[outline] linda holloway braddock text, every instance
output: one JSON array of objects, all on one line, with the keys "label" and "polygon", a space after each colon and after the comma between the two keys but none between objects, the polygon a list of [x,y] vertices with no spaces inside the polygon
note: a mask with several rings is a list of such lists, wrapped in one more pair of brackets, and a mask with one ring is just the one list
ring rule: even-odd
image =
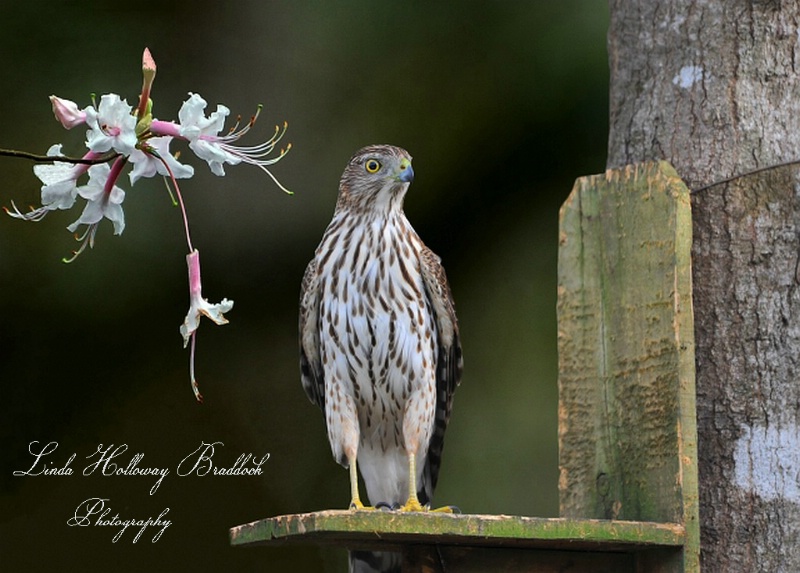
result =
[{"label": "linda holloway braddock text", "polygon": [[[135,544],[149,527],[156,527],[157,531],[151,541],[157,542],[172,522],[165,517],[170,510],[166,508],[156,517],[136,518],[122,517],[112,511],[109,498],[92,497],[80,502],[74,513],[67,521],[67,525],[80,527],[99,526],[113,527],[118,530],[112,540],[115,544],[129,528],[139,530],[132,540]],[[82,476],[98,475],[105,476],[152,476],[155,480],[149,491],[149,495],[154,495],[164,480],[172,471],[166,467],[148,466],[143,462],[145,455],[140,452],[129,454],[129,445],[99,444],[94,452],[84,457],[91,461],[80,470]],[[240,453],[232,465],[227,466],[214,459],[217,452],[225,445],[220,441],[207,443],[202,441],[199,447],[181,459],[173,471],[177,477],[196,476],[259,476],[263,474],[262,467],[270,457],[269,452],[260,457],[250,453]],[[52,441],[46,444],[34,440],[27,448],[33,459],[29,469],[13,471],[15,477],[58,476],[74,476],[76,471],[72,466],[77,457],[76,453],[61,457],[54,455],[59,446],[58,442]]]}]

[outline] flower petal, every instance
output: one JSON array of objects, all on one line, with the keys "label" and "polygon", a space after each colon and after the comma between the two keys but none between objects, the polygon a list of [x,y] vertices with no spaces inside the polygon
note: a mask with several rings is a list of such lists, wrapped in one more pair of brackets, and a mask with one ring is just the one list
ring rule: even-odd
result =
[{"label": "flower petal", "polygon": [[124,211],[120,203],[110,202],[106,204],[103,212],[104,216],[112,222],[114,227],[114,235],[121,235],[125,228]]},{"label": "flower petal", "polygon": [[129,175],[131,185],[135,184],[137,180],[143,177],[152,177],[157,173],[156,161],[149,155],[139,149],[135,149],[131,154],[128,159],[134,165]]},{"label": "flower petal", "polygon": [[104,152],[112,149],[124,155],[129,155],[134,149],[137,142],[137,137],[135,133],[136,117],[131,115],[132,107],[123,100],[116,94],[104,94],[96,111],[92,106],[86,108],[86,122],[90,129],[87,133],[86,145],[92,152]]},{"label": "flower petal", "polygon": [[195,250],[186,256],[189,278],[190,308],[183,323],[179,329],[184,341],[185,348],[199,325],[201,315],[204,315],[219,325],[227,324],[228,320],[224,317],[224,313],[229,311],[233,306],[233,300],[225,299],[218,303],[209,303],[202,295],[202,288],[199,259],[199,252]]},{"label": "flower petal", "polygon": [[[170,174],[161,159],[168,165],[176,179],[193,177],[194,169],[190,166],[179,163],[169,151],[169,145],[173,138],[168,136],[150,138],[146,144],[147,150],[137,149],[129,156],[129,160],[135,165],[129,176],[132,184],[142,177],[152,177],[157,173],[166,177]],[[150,150],[156,153],[151,153]]]},{"label": "flower petal", "polygon": [[41,190],[41,205],[49,210],[54,210],[59,209],[64,210],[69,209],[74,205],[77,194],[77,188],[74,180],[66,180],[43,186]]},{"label": "flower petal", "polygon": [[98,222],[102,219],[103,215],[102,209],[98,201],[94,201],[87,202],[79,219],[74,222],[67,227],[69,231],[74,233],[80,225],[84,224],[87,225],[91,225]]},{"label": "flower petal", "polygon": [[73,233],[80,224],[92,225],[97,223],[105,217],[114,224],[114,234],[118,235],[122,233],[125,227],[124,212],[121,205],[125,197],[124,190],[115,185],[107,193],[106,188],[111,170],[107,163],[92,166],[89,170],[89,182],[85,185],[77,188],[77,193],[88,201],[79,219],[67,227]]},{"label": "flower petal", "polygon": [[204,304],[199,309],[202,314],[209,318],[218,325],[227,324],[229,321],[224,317],[224,313],[230,311],[235,303],[225,297],[221,302],[213,304],[204,299],[203,300]]}]

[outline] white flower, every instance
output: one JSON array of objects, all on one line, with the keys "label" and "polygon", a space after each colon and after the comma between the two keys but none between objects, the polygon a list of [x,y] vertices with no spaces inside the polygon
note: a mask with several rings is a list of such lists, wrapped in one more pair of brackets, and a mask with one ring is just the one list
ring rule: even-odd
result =
[{"label": "white flower", "polygon": [[188,140],[190,147],[200,159],[206,160],[212,172],[219,176],[224,176],[223,163],[237,164],[242,160],[227,152],[218,142],[218,134],[224,127],[225,118],[229,115],[230,111],[225,105],[218,105],[216,110],[206,119],[204,111],[208,104],[199,94],[190,94],[190,98],[184,103],[179,111],[180,135]]},{"label": "white flower", "polygon": [[[38,221],[45,217],[49,211],[60,209],[69,209],[74,205],[77,193],[77,180],[87,169],[88,165],[73,165],[62,162],[55,162],[51,164],[38,164],[33,167],[35,175],[42,181],[41,194],[41,200],[42,206],[31,210],[26,213],[21,213],[12,200],[12,209],[5,210],[10,216],[29,221]],[[62,155],[60,143],[50,147],[47,152],[47,156],[54,157]]]},{"label": "white flower", "polygon": [[199,253],[196,249],[186,256],[189,275],[190,297],[190,308],[184,321],[180,328],[180,332],[183,337],[185,347],[199,326],[201,315],[204,315],[219,325],[227,324],[228,320],[224,317],[224,313],[229,311],[233,306],[233,301],[224,298],[220,303],[209,303],[202,295],[202,289],[199,260]]},{"label": "white flower", "polygon": [[179,111],[179,136],[189,141],[189,146],[199,158],[206,160],[212,172],[220,177],[225,175],[223,164],[235,165],[242,162],[257,166],[267,173],[282,190],[291,193],[281,185],[267,168],[281,159],[291,146],[287,146],[286,151],[282,149],[277,157],[267,158],[285,133],[287,124],[281,129],[276,126],[275,132],[270,139],[256,146],[244,147],[232,145],[252,128],[260,112],[260,105],[256,114],[241,129],[238,122],[223,136],[218,135],[224,127],[225,118],[230,114],[229,109],[223,105],[218,105],[216,111],[205,117],[206,101],[198,94],[190,93],[190,97],[184,103]]},{"label": "white flower", "polygon": [[87,133],[86,145],[92,152],[105,152],[112,149],[124,155],[130,155],[133,151],[137,142],[137,137],[135,130],[137,120],[135,116],[131,115],[132,108],[116,94],[105,94],[101,98],[98,110],[91,106],[86,109],[86,122],[90,129]]},{"label": "white flower", "polygon": [[166,162],[176,179],[193,177],[194,172],[193,167],[179,163],[175,157],[169,151],[169,145],[173,138],[169,136],[153,137],[147,140],[143,146],[147,151],[136,148],[128,158],[135,165],[129,175],[132,186],[140,177],[153,177],[156,173],[169,178],[170,174],[163,162]]},{"label": "white flower", "polygon": [[90,179],[86,185],[77,188],[77,193],[88,201],[79,219],[67,227],[71,232],[75,232],[78,226],[83,224],[95,227],[104,217],[110,220],[114,226],[114,234],[118,235],[122,233],[125,226],[124,213],[121,205],[126,193],[120,188],[112,184],[111,189],[107,190],[111,168],[106,163],[91,166],[88,172]]},{"label": "white flower", "polygon": [[196,332],[203,314],[218,325],[228,324],[228,320],[224,317],[224,313],[229,311],[233,306],[233,301],[225,299],[216,304],[210,303],[202,296],[202,289],[199,259],[199,252],[195,249],[186,256],[189,277],[190,299],[190,308],[184,321],[179,330],[184,340],[184,349],[191,341],[190,354],[190,381],[192,389],[198,402],[203,401],[195,375],[194,361]]},{"label": "white flower", "polygon": [[[52,164],[40,164],[33,167],[34,173],[44,184],[41,189],[41,201],[44,208],[50,210],[71,208],[74,204],[77,192],[77,178],[87,170],[87,165],[73,165],[62,162],[56,162]],[[50,147],[47,152],[47,156],[62,156],[62,144],[57,144]]]}]

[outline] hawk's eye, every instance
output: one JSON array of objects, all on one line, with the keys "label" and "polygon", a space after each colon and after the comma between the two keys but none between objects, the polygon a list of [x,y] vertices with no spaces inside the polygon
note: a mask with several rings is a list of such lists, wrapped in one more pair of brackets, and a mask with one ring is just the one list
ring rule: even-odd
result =
[{"label": "hawk's eye", "polygon": [[379,171],[381,167],[381,163],[374,159],[368,159],[365,164],[365,168],[368,173],[373,174]]}]

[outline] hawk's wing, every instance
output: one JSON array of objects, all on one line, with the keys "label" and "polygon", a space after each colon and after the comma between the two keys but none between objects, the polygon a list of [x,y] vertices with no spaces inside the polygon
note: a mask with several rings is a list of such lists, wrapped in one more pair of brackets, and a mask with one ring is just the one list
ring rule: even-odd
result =
[{"label": "hawk's wing", "polygon": [[450,417],[454,392],[461,379],[463,367],[462,353],[458,325],[452,296],[440,258],[425,246],[420,256],[421,270],[427,298],[432,310],[438,338],[438,351],[436,377],[437,389],[436,408],[433,431],[424,468],[422,482],[418,495],[422,504],[429,503],[437,483],[443,447],[444,434]]},{"label": "hawk's wing", "polygon": [[320,352],[320,345],[318,324],[319,314],[319,301],[317,267],[316,261],[312,260],[308,265],[303,276],[300,299],[299,326],[301,379],[303,387],[310,400],[324,411],[325,405],[324,383]]}]

